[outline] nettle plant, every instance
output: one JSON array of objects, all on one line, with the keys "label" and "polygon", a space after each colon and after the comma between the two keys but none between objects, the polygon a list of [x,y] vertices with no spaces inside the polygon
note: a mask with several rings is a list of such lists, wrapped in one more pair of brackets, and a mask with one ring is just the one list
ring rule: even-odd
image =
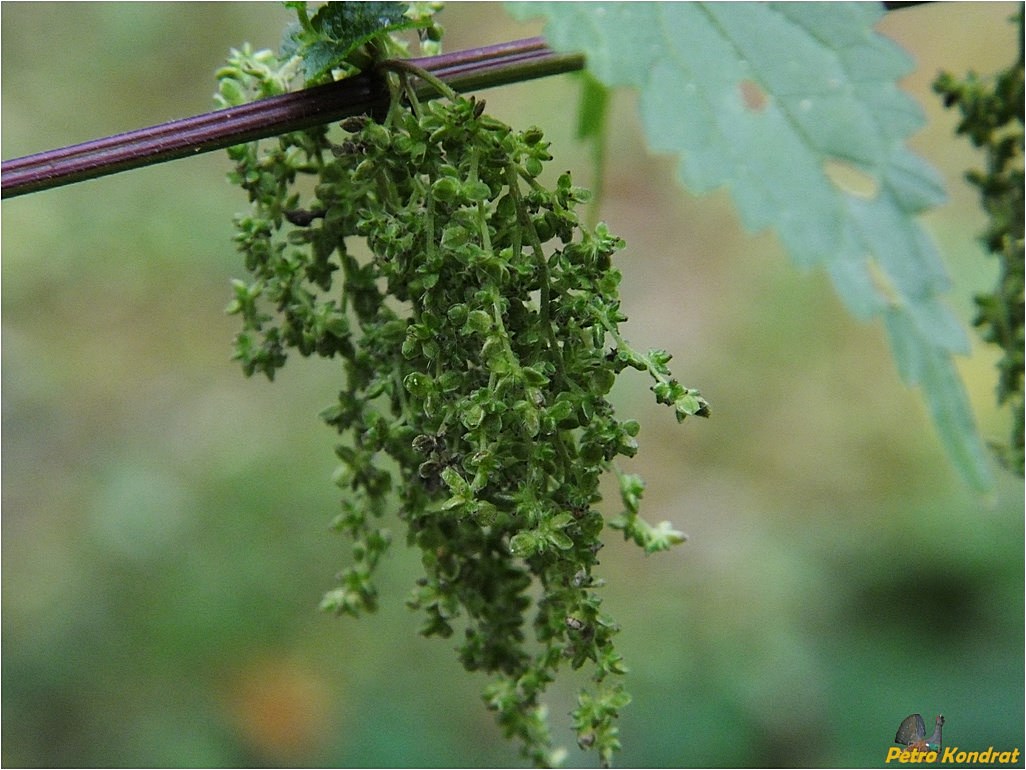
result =
[{"label": "nettle plant", "polygon": [[[591,197],[568,172],[545,173],[553,153],[540,127],[511,127],[487,114],[484,101],[455,92],[589,66],[582,83],[581,136],[601,151],[608,86],[637,88],[642,122],[651,149],[680,154],[679,180],[696,194],[727,186],[747,228],[772,227],[799,267],[822,266],[853,316],[882,318],[903,380],[920,387],[945,448],[965,480],[977,490],[992,485],[989,454],[979,438],[952,357],[968,351],[968,338],[940,300],[948,282],[935,247],[915,219],[945,195],[936,173],[904,145],[922,122],[919,109],[895,84],[912,67],[906,54],[871,28],[884,10],[874,3],[512,3],[513,14],[546,16],[546,41],[567,58],[556,68],[514,44],[499,69],[478,66],[488,49],[460,52],[435,71],[409,53],[438,54],[442,36],[437,3],[333,3],[311,12],[303,2],[289,2],[298,20],[287,29],[279,53],[242,46],[219,72],[218,112],[3,163],[4,197],[230,145],[231,179],[247,193],[251,208],[237,218],[235,239],[251,277],[236,281],[228,310],[243,320],[234,351],[245,373],[274,377],[292,351],[339,361],[340,391],[321,416],[337,432],[342,509],[332,526],[351,541],[351,557],[321,605],[336,614],[358,616],[378,607],[374,577],[399,521],[424,568],[406,603],[423,614],[423,635],[456,638],[462,665],[491,676],[483,697],[504,731],[535,766],[556,765],[563,756],[550,737],[543,694],[561,668],[587,669],[592,676],[571,714],[578,743],[608,765],[620,744],[615,719],[631,698],[621,683],[626,666],[614,643],[619,626],[602,608],[599,554],[607,525],[652,554],[685,541],[668,521],[651,526],[638,513],[645,484],[615,462],[638,452],[639,423],[616,416],[608,393],[625,368],[648,374],[656,401],[672,408],[677,421],[710,414],[704,397],[672,376],[664,350],[637,350],[624,338],[615,254],[626,246],[604,223],[583,223],[576,208]],[[986,152],[986,170],[969,172],[991,221],[981,240],[1000,263],[996,289],[976,296],[981,336],[1001,348],[997,400],[1010,406],[1012,430],[996,456],[1021,475],[1023,467],[1023,54],[994,79],[940,75],[934,87],[947,106],[963,111],[958,131]],[[611,472],[619,482],[620,511],[601,511],[600,479]]]},{"label": "nettle plant", "polygon": [[[636,454],[639,424],[617,416],[607,397],[617,375],[629,367],[649,374],[656,400],[673,408],[677,420],[710,414],[706,399],[671,376],[665,350],[636,351],[623,337],[615,253],[625,246],[603,223],[585,227],[575,208],[591,196],[563,172],[548,186],[541,179],[552,154],[540,127],[515,129],[486,114],[484,101],[462,95],[411,62],[404,35],[416,30],[422,54],[439,51],[438,3],[328,3],[311,16],[304,3],[287,3],[298,15],[279,52],[236,49],[219,75],[222,108],[371,71],[389,97],[364,115],[230,148],[231,180],[247,192],[252,208],[236,219],[238,245],[252,278],[235,281],[230,311],[243,319],[235,354],[246,373],[274,377],[290,350],[339,360],[344,374],[337,398],[320,416],[340,433],[336,482],[345,494],[333,528],[351,538],[351,560],[321,605],[334,613],[357,616],[378,606],[373,573],[391,543],[395,518],[420,552],[424,570],[406,603],[423,614],[422,635],[459,638],[458,655],[465,668],[492,676],[483,696],[507,736],[518,739],[524,756],[539,767],[558,764],[563,754],[551,741],[542,695],[561,667],[590,667],[593,684],[580,692],[572,717],[579,744],[608,765],[620,744],[614,719],[631,698],[620,681],[627,668],[613,642],[619,626],[601,607],[598,556],[607,524],[652,554],[686,539],[667,522],[652,526],[638,515],[644,482],[616,466],[616,457]],[[584,51],[599,81],[639,87],[643,119],[654,148],[682,152],[681,178],[697,192],[728,183],[747,225],[773,226],[801,266],[823,264],[856,316],[883,315],[903,377],[922,386],[943,439],[965,477],[978,488],[989,484],[989,472],[950,356],[967,345],[959,327],[937,300],[946,283],[935,251],[912,218],[942,198],[934,172],[902,146],[918,114],[893,84],[907,65],[903,53],[871,31],[875,6],[535,4],[514,10],[549,15],[548,38],[559,48]],[[1022,57],[990,90],[945,76],[936,88],[967,113],[962,130],[991,150],[990,172],[974,177],[997,221],[985,240],[1005,261],[999,290],[978,300],[987,338],[1004,346],[999,397],[1013,402],[1022,421]],[[585,135],[601,134],[605,86],[585,79]],[[600,478],[610,471],[619,479],[622,511],[607,521],[598,508]],[[854,194],[832,180],[830,164],[870,179],[872,195]],[[678,49],[644,41],[667,26],[681,30]],[[1022,425],[1002,457],[1022,468]],[[676,94],[682,106],[667,110],[664,95]]]}]

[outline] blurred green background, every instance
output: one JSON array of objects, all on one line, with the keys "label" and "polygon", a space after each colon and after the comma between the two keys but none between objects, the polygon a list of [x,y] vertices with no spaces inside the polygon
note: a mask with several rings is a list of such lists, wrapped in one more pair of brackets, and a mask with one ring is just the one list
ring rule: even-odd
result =
[{"label": "blurred green background", "polygon": [[[380,573],[381,611],[358,621],[322,616],[315,607],[346,558],[347,544],[326,529],[337,510],[332,433],[316,416],[340,387],[336,365],[296,357],[275,382],[245,378],[228,356],[238,320],[224,316],[231,277],[243,274],[230,240],[232,216],[246,201],[225,179],[227,159],[218,152],[7,201],[2,206],[3,289],[2,756],[4,766],[516,766],[521,762],[478,699],[486,680],[463,673],[448,642],[417,637],[418,618],[402,606],[420,565],[400,537]],[[899,383],[880,325],[850,321],[822,273],[798,273],[771,235],[744,233],[725,193],[694,199],[675,186],[673,160],[645,152],[630,92],[615,96],[603,216],[629,245],[620,255],[627,336],[638,346],[673,350],[675,374],[710,398],[714,418],[678,426],[637,375],[613,391],[621,413],[642,420],[641,453],[628,467],[647,479],[646,519],[669,519],[691,537],[679,550],[647,558],[611,532],[603,556],[606,609],[620,620],[634,703],[622,713],[622,766],[880,766],[899,722],[911,712],[946,714],[945,743],[967,749],[1023,747],[1023,482],[999,471],[995,493],[983,499],[964,489],[940,447],[918,394]],[[231,46],[276,47],[288,14],[279,4],[3,4],[3,158],[10,158],[210,110],[216,70]],[[947,179],[951,202],[926,218],[954,281],[950,304],[968,324],[972,292],[990,286],[996,270],[974,239],[985,221],[961,173],[982,159],[951,133],[956,122],[928,90],[939,68],[993,72],[1015,57],[1014,3],[943,3],[891,13],[879,28],[914,54],[918,69],[902,83],[925,108],[929,123],[912,141]],[[580,182],[591,180],[588,151],[574,141],[578,82],[566,76],[488,91],[489,111],[516,126],[541,125],[554,143],[554,172],[573,167]],[[540,25],[514,23],[499,4],[452,4],[442,15],[449,50],[538,34]],[[978,346],[960,365],[983,435],[1004,440],[1007,416],[994,408],[994,354]],[[551,714],[572,766],[591,766],[567,728],[578,680],[570,675],[551,689]]]}]

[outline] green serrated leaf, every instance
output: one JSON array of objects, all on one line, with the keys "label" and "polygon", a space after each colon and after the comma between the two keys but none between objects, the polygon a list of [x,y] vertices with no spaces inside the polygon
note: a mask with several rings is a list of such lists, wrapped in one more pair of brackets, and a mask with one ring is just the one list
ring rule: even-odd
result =
[{"label": "green serrated leaf", "polygon": [[330,2],[321,7],[311,20],[313,27],[328,37],[344,46],[355,46],[381,30],[401,23],[404,18],[405,4],[398,2]]},{"label": "green serrated leaf", "polygon": [[929,411],[944,445],[968,483],[978,490],[988,490],[994,483],[988,460],[988,454],[977,434],[963,386],[952,360],[939,349],[923,341],[919,325],[906,313],[899,309],[893,309],[885,315],[885,324],[901,375],[906,382],[922,386]]},{"label": "green serrated leaf", "polygon": [[303,50],[303,67],[304,77],[309,81],[313,81],[342,63],[349,52],[348,50],[341,50],[333,41],[315,41]]},{"label": "green serrated leaf", "polygon": [[320,7],[310,20],[310,30],[290,30],[282,49],[302,56],[304,75],[308,81],[317,81],[334,68],[342,66],[354,51],[382,34],[420,26],[405,16],[406,4],[398,2],[330,2]]},{"label": "green serrated leaf", "polygon": [[[680,154],[679,179],[696,194],[728,186],[744,223],[751,231],[772,227],[799,267],[824,266],[848,309],[859,318],[897,313],[911,329],[901,335],[890,332],[895,358],[907,382],[920,384],[944,443],[964,476],[978,487],[990,477],[966,398],[953,396],[951,354],[968,350],[965,332],[938,297],[949,286],[942,263],[916,216],[944,199],[938,174],[903,145],[908,136],[924,123],[919,106],[899,89],[896,82],[913,67],[907,53],[872,29],[884,11],[878,3],[531,3],[508,3],[516,17],[547,16],[546,37],[559,50],[585,52],[590,71],[607,86],[626,85],[639,89],[641,116],[651,148]],[[912,361],[929,361],[929,366],[910,366]]]}]

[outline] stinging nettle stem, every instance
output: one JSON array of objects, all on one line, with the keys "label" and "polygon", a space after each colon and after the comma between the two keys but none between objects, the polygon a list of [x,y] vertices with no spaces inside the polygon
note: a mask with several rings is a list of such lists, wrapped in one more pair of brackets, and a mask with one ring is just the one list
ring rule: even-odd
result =
[{"label": "stinging nettle stem", "polygon": [[[13,197],[223,148],[368,112],[388,102],[387,94],[374,73],[363,73],[347,80],[154,126],[3,162],[0,183],[3,198]],[[413,60],[409,62],[439,79],[456,92],[488,88],[583,69],[585,60],[582,54],[558,54],[537,37]],[[883,2],[887,11],[927,4],[929,0]],[[421,80],[421,88],[432,88]]]},{"label": "stinging nettle stem", "polygon": [[[242,143],[320,125],[352,115],[368,113],[388,104],[388,92],[377,73],[362,73],[349,79],[207,113],[3,162],[0,183],[4,199],[228,147]],[[583,69],[583,55],[555,53],[541,38],[530,38],[474,49],[410,60],[410,64],[458,92],[488,88]],[[435,91],[430,84],[420,81],[425,94]]]}]

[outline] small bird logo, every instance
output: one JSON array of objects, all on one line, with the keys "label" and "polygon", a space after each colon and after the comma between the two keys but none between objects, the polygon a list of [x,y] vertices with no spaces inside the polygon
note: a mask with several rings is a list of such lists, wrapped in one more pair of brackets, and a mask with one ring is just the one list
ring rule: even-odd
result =
[{"label": "small bird logo", "polygon": [[921,715],[916,713],[910,715],[903,720],[895,736],[894,742],[906,746],[910,749],[922,751],[940,750],[942,742],[942,728],[945,722],[943,715],[937,715],[933,734],[927,739],[925,735],[925,724]]}]

